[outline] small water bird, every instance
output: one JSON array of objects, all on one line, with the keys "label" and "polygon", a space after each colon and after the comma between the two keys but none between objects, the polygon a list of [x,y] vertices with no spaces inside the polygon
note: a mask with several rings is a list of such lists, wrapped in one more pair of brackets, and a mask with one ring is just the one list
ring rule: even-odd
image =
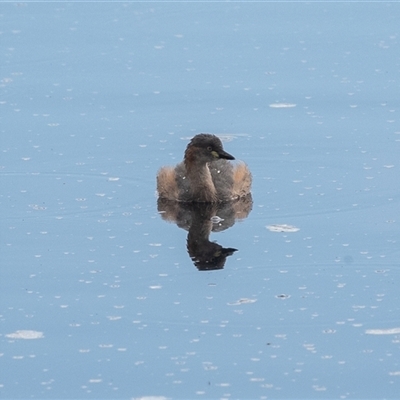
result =
[{"label": "small water bird", "polygon": [[252,177],[247,165],[243,163],[233,164],[229,161],[236,159],[224,150],[220,139],[216,135],[201,133],[193,137],[187,146],[184,155],[184,160],[175,167],[162,167],[159,171],[157,177],[157,190],[160,199],[182,202],[212,203],[233,201],[250,195]]}]

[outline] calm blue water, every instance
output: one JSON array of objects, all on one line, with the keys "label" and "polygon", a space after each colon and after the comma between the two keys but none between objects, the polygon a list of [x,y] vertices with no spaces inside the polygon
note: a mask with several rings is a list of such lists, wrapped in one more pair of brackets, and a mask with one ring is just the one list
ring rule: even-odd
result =
[{"label": "calm blue water", "polygon": [[[1,224],[0,394],[2,398],[205,398],[345,399],[400,398],[400,248],[399,244],[400,186],[399,172],[400,126],[400,52],[399,3],[33,3],[2,3],[0,14],[1,62],[0,66]],[[186,224],[164,221],[169,214],[158,212],[154,181],[159,167],[181,161],[188,139],[200,131],[221,135],[226,151],[247,162],[253,174],[253,206],[246,218],[232,222],[230,228],[210,233],[209,239],[225,247],[239,249],[227,258],[223,269],[199,272],[188,253]]]}]

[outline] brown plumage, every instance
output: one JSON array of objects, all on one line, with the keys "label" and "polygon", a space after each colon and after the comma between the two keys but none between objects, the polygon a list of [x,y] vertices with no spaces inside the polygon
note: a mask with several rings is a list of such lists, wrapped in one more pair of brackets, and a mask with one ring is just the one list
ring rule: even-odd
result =
[{"label": "brown plumage", "polygon": [[161,168],[157,176],[157,190],[160,198],[174,201],[185,202],[205,202],[207,203],[232,201],[250,194],[251,185],[252,179],[251,174],[246,164],[242,163],[235,165],[226,160],[234,160],[233,156],[224,151],[221,140],[217,136],[209,134],[198,134],[191,140],[186,149],[184,156],[184,161],[179,164],[175,167],[165,167]]}]

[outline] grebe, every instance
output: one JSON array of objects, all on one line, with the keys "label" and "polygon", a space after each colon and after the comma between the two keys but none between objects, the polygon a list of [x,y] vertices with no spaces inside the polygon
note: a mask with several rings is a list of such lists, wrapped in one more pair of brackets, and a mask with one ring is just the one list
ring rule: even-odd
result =
[{"label": "grebe", "polygon": [[233,201],[250,194],[252,179],[251,173],[246,164],[242,163],[234,165],[226,160],[235,160],[233,156],[224,151],[221,141],[216,135],[202,133],[193,137],[186,149],[184,156],[184,160],[175,167],[162,167],[157,176],[157,190],[160,198],[173,201],[184,202],[196,202],[209,203]]}]

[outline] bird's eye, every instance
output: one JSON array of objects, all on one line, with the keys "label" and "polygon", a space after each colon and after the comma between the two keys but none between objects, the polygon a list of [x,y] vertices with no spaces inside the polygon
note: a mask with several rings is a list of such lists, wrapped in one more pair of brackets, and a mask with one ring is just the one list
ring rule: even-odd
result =
[{"label": "bird's eye", "polygon": [[211,152],[212,151],[212,147],[210,145],[209,147],[208,145],[207,150]]}]

